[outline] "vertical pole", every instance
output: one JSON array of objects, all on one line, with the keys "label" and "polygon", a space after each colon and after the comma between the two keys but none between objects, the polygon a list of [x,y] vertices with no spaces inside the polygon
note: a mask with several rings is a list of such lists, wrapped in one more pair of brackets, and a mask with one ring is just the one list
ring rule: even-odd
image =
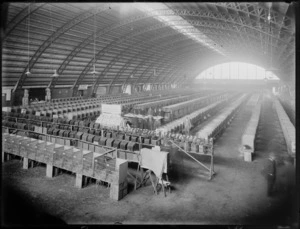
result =
[{"label": "vertical pole", "polygon": [[4,148],[4,143],[2,143],[2,162],[3,164],[5,160],[4,159],[4,153],[5,155]]},{"label": "vertical pole", "polygon": [[23,160],[23,169],[28,169],[29,165],[29,159],[24,157]]},{"label": "vertical pole", "polygon": [[81,174],[76,174],[76,176],[75,187],[80,188],[82,188],[83,175]]},{"label": "vertical pole", "polygon": [[46,169],[46,177],[52,178],[53,176],[53,166],[49,164],[47,164]]},{"label": "vertical pole", "polygon": [[142,138],[143,137],[139,136],[140,139],[139,150],[143,149],[142,148]]}]

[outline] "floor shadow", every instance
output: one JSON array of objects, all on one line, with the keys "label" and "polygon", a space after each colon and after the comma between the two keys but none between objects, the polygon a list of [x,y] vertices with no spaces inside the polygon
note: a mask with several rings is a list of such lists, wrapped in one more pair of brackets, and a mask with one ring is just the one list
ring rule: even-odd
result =
[{"label": "floor shadow", "polygon": [[7,227],[24,226],[24,225],[28,226],[31,225],[38,226],[36,225],[45,226],[66,225],[64,221],[56,217],[49,214],[43,210],[41,206],[32,203],[29,196],[20,191],[15,187],[11,185],[2,186],[2,196],[3,198],[1,202],[2,218],[2,226]]}]

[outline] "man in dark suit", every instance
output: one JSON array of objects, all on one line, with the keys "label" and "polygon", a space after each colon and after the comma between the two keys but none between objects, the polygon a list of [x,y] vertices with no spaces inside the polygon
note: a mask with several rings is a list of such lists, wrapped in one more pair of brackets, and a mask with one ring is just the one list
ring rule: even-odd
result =
[{"label": "man in dark suit", "polygon": [[276,159],[274,154],[272,153],[270,153],[270,155],[268,159],[267,170],[267,177],[268,187],[267,192],[268,196],[272,196],[274,191],[274,189],[276,178]]}]

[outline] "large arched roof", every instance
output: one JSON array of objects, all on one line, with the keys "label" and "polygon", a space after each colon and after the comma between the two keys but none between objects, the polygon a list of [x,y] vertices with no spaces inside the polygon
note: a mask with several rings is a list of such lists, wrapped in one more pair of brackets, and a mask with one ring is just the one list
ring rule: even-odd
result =
[{"label": "large arched roof", "polygon": [[[193,79],[204,69],[214,64],[235,60],[254,63],[274,71],[283,80],[288,81],[293,80],[295,65],[295,3],[183,3],[41,3],[8,3],[4,5],[6,16],[4,22],[4,30],[2,34],[2,86],[12,86],[20,88],[24,86],[37,86],[46,87],[51,81],[51,86],[62,85],[98,84],[155,83],[170,83]],[[96,71],[100,73],[95,77],[90,73],[93,69],[94,53],[94,40],[95,34]],[[58,71],[59,77],[52,80],[53,68]],[[29,67],[31,73],[28,77],[25,73]]]}]

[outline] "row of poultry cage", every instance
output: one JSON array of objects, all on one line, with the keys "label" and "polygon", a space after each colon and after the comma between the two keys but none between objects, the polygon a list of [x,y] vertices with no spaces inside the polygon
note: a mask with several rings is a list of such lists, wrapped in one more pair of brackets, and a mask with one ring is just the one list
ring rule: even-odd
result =
[{"label": "row of poultry cage", "polygon": [[205,139],[215,138],[225,130],[232,120],[239,109],[243,103],[249,96],[249,95],[244,94],[236,100],[227,107],[218,115],[212,119],[209,123],[199,130],[196,134],[197,137]]}]

